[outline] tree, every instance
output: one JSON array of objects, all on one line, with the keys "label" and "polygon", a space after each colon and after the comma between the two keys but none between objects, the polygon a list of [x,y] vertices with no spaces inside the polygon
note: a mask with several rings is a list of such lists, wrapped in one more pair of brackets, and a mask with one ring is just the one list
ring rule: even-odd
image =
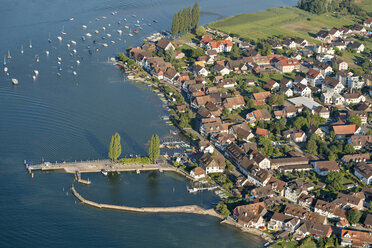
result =
[{"label": "tree", "polygon": [[180,25],[179,21],[179,17],[177,13],[176,12],[173,16],[172,24],[171,29],[172,34],[175,36],[179,33]]},{"label": "tree", "polygon": [[232,58],[237,59],[239,56],[240,58],[241,52],[241,50],[239,49],[237,44],[235,44],[237,43],[233,44],[232,51],[231,49],[230,55]]},{"label": "tree", "polygon": [[155,134],[153,136],[152,134],[150,141],[148,154],[150,159],[153,164],[156,164],[156,160],[157,160],[160,154],[160,149],[159,136]]},{"label": "tree", "polygon": [[112,137],[110,143],[108,155],[109,158],[114,161],[117,161],[117,159],[121,154],[121,150],[120,135],[116,132]]},{"label": "tree", "polygon": [[268,156],[272,155],[274,150],[273,146],[270,139],[266,136],[261,136],[260,135],[258,144],[259,146],[259,150],[261,151],[263,155]]},{"label": "tree", "polygon": [[350,116],[348,119],[348,122],[354,124],[356,124],[359,128],[361,125],[361,118],[359,116],[353,115],[354,116]]},{"label": "tree", "polygon": [[352,209],[348,211],[347,216],[347,220],[352,224],[358,223],[362,215],[362,213],[356,209]]},{"label": "tree", "polygon": [[191,20],[192,20],[191,23],[192,28],[195,29],[198,27],[199,21],[200,19],[199,6],[198,2],[196,2],[193,7],[192,10],[191,17],[192,15]]},{"label": "tree", "polygon": [[202,26],[198,26],[195,31],[196,35],[200,37],[204,36],[206,33],[206,31],[204,27]]},{"label": "tree", "polygon": [[347,143],[344,148],[344,151],[342,151],[346,154],[351,154],[355,153],[355,149],[353,145],[349,143]]},{"label": "tree", "polygon": [[312,139],[311,138],[308,142],[306,149],[307,151],[313,155],[317,155],[317,149],[318,149],[317,145],[316,140]]},{"label": "tree", "polygon": [[218,203],[216,207],[217,211],[219,211],[222,215],[226,217],[230,215],[231,214],[227,207],[227,205],[223,202],[219,202],[221,203]]},{"label": "tree", "polygon": [[297,117],[293,124],[295,128],[300,129],[307,124],[307,119],[305,117],[299,116],[301,117]]},{"label": "tree", "polygon": [[341,173],[340,172],[332,171],[333,172],[329,172],[326,178],[326,182],[329,190],[333,192],[338,192],[344,189],[342,183],[343,177]]}]

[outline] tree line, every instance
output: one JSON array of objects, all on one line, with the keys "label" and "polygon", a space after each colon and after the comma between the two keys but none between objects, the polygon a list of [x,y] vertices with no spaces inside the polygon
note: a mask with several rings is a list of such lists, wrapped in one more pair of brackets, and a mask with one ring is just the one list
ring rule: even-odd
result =
[{"label": "tree line", "polygon": [[199,23],[200,18],[199,9],[199,5],[196,1],[192,9],[190,7],[182,9],[177,13],[174,14],[172,21],[171,31],[173,35],[182,35],[188,32],[192,29],[196,29]]},{"label": "tree line", "polygon": [[299,0],[298,3],[298,8],[302,9],[309,12],[316,14],[327,13],[325,12],[342,11],[348,12],[351,14],[361,15],[365,15],[367,13],[359,7],[354,1],[355,0],[331,0],[325,1],[327,0]]},{"label": "tree line", "polygon": [[[111,139],[109,147],[108,156],[112,161],[117,162],[119,157],[120,156],[122,151],[121,140],[120,135],[116,132],[111,138]],[[160,146],[159,135],[155,134],[151,136],[148,153],[148,157],[151,163],[156,164],[157,160],[160,155]]]}]

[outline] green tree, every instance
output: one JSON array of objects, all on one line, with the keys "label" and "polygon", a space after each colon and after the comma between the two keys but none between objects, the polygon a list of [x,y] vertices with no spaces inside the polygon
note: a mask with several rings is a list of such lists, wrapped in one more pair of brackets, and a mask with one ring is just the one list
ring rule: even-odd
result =
[{"label": "green tree", "polygon": [[204,36],[206,33],[206,31],[204,27],[202,26],[198,26],[195,31],[196,35],[200,37]]},{"label": "green tree", "polygon": [[223,202],[219,202],[216,207],[217,211],[219,211],[222,215],[226,217],[230,215],[231,213],[228,209],[226,204]]},{"label": "green tree", "polygon": [[233,43],[232,51],[231,49],[230,56],[234,59],[236,59],[240,57],[242,52],[238,47],[239,46],[235,43],[234,45]]},{"label": "green tree", "polygon": [[300,129],[305,126],[306,126],[307,122],[307,119],[305,117],[299,116],[301,117],[297,117],[293,124],[295,128]]},{"label": "green tree", "polygon": [[159,136],[155,134],[153,136],[152,134],[150,141],[148,154],[150,159],[153,164],[156,164],[156,160],[157,160],[160,154],[160,147]]},{"label": "green tree", "polygon": [[200,19],[199,6],[198,2],[196,2],[193,7],[192,10],[191,17],[192,15],[191,20],[192,20],[191,23],[192,28],[195,29],[198,27],[199,21]]},{"label": "green tree", "polygon": [[116,132],[112,137],[110,143],[108,155],[109,158],[114,161],[117,161],[117,159],[121,154],[122,149],[121,146],[120,139],[120,135]]},{"label": "green tree", "polygon": [[352,224],[358,223],[362,215],[362,213],[356,209],[352,209],[348,211],[347,216],[347,220]]},{"label": "green tree", "polygon": [[316,141],[317,140],[311,139],[310,139],[307,144],[306,150],[313,155],[317,155],[317,151],[318,147]]},{"label": "green tree", "polygon": [[333,192],[338,192],[344,189],[343,184],[342,186],[343,177],[341,173],[340,172],[332,171],[333,172],[329,172],[326,178],[326,181],[328,189]]},{"label": "green tree", "polygon": [[177,13],[176,12],[173,16],[172,24],[171,29],[172,34],[175,36],[179,33],[180,25],[179,21],[179,17]]},{"label": "green tree", "polygon": [[355,149],[353,145],[349,143],[347,143],[344,148],[343,152],[346,154],[351,154],[355,153]]},{"label": "green tree", "polygon": [[350,116],[348,119],[348,122],[354,124],[355,124],[360,127],[361,125],[361,118],[359,116],[353,115],[354,116]]},{"label": "green tree", "polygon": [[274,150],[273,146],[270,139],[266,136],[260,136],[258,141],[259,149],[262,153],[263,155],[268,156],[272,155]]}]

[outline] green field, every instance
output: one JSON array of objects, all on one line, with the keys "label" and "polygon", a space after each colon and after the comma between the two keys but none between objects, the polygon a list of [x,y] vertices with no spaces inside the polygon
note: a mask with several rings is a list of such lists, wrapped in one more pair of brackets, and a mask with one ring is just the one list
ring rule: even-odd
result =
[{"label": "green field", "polygon": [[[353,24],[360,19],[351,15],[340,15],[329,13],[319,15],[315,15],[297,8],[295,7],[282,7],[280,8],[274,8],[254,13],[248,13],[226,18],[209,24],[210,27],[228,33],[232,33],[249,40],[251,39],[255,40],[259,38],[265,38],[279,35],[304,38],[310,41],[317,42],[317,41],[313,39],[312,35],[323,29]],[[368,4],[368,8],[372,5],[367,3],[372,1],[372,0],[365,0],[364,4]]]}]

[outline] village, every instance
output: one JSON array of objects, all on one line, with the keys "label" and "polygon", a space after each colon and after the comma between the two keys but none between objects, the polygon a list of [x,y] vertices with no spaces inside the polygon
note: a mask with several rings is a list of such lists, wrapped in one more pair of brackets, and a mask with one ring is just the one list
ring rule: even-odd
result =
[{"label": "village", "polygon": [[[119,55],[130,77],[145,79],[159,86],[167,99],[170,110],[170,118],[177,127],[184,131],[197,146],[197,151],[188,156],[174,157],[174,165],[184,169],[196,180],[210,178],[232,195],[219,203],[216,209],[243,229],[256,229],[270,235],[279,242],[293,240],[299,241],[313,238],[319,245],[365,247],[372,245],[372,187],[372,165],[369,160],[372,147],[371,110],[372,82],[371,69],[372,56],[365,44],[371,41],[372,17],[352,26],[319,31],[315,36],[316,43],[294,37],[280,37],[258,42],[247,41],[204,27],[189,42],[179,39],[161,38],[154,42],[146,42],[140,47],[127,49],[127,56]],[[349,62],[342,59],[343,51],[358,54],[363,61]]]}]

